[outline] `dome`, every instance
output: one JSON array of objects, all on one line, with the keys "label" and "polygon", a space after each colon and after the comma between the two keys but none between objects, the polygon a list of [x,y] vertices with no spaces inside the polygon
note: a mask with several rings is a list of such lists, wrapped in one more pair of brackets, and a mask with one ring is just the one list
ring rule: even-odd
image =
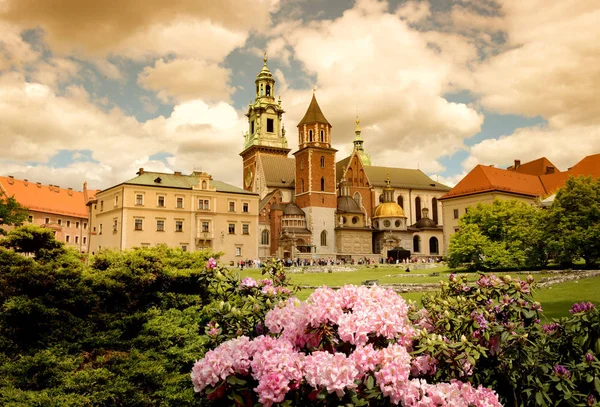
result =
[{"label": "dome", "polygon": [[301,216],[305,217],[305,214],[303,210],[293,203],[290,203],[284,208],[283,213],[284,216],[297,215],[301,215]]},{"label": "dome", "polygon": [[395,202],[385,202],[378,205],[375,209],[373,219],[377,218],[388,217],[406,217],[402,208]]},{"label": "dome", "polygon": [[362,214],[362,212],[356,201],[352,198],[348,196],[339,196],[337,199],[337,211],[343,213],[353,213]]},{"label": "dome", "polygon": [[422,217],[420,220],[415,223],[412,227],[421,229],[430,228],[437,228],[436,222],[427,217]]}]

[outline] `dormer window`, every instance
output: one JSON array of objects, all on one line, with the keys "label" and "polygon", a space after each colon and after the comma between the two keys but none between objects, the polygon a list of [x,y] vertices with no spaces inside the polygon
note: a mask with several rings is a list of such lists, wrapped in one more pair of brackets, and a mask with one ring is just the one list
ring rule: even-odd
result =
[{"label": "dormer window", "polygon": [[158,176],[155,180],[154,178],[154,182],[157,183],[161,183],[162,181],[163,180],[159,177]]}]

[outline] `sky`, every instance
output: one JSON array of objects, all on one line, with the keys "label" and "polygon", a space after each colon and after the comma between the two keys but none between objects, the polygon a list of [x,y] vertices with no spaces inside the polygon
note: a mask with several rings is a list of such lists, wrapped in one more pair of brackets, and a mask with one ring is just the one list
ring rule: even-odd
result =
[{"label": "sky", "polygon": [[276,79],[275,94],[281,96],[287,140],[292,152],[297,149],[297,125],[308,107],[313,92],[332,127],[332,138],[338,161],[351,154],[356,115],[360,118],[364,145],[374,165],[420,169],[432,177],[452,187],[477,164],[507,167],[517,158],[524,162],[545,156],[563,171],[587,155],[600,153],[600,4],[594,0],[432,0],[428,1],[326,0],[221,0],[217,2],[190,0],[0,0],[0,174],[80,190],[85,180],[90,188],[104,189],[133,178],[138,169],[163,172],[203,170],[222,181],[242,187],[242,134],[249,128],[245,114],[254,95],[254,81],[266,53],[269,67]]}]

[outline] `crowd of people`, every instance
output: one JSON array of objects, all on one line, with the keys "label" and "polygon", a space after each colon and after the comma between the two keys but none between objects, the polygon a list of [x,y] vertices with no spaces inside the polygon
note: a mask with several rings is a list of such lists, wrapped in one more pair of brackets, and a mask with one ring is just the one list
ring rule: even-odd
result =
[{"label": "crowd of people", "polygon": [[[328,266],[339,265],[369,265],[376,264],[377,260],[374,258],[363,257],[358,259],[352,258],[347,259],[343,258],[338,259],[328,258],[308,259],[310,258],[280,259],[286,267]],[[379,261],[380,264],[397,264],[420,263],[433,263],[438,262],[442,259],[434,257],[414,257],[399,259],[394,259],[390,256],[388,259],[380,258]],[[262,260],[258,259],[251,260],[247,259],[245,260],[240,260],[235,266],[241,270],[245,268],[260,268]]]}]

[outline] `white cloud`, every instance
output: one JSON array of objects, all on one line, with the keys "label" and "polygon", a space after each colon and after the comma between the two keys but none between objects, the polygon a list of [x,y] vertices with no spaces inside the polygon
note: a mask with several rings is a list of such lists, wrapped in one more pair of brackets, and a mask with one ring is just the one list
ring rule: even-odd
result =
[{"label": "white cloud", "polygon": [[397,8],[396,13],[400,18],[406,19],[410,23],[417,23],[426,18],[431,16],[430,6],[429,2],[425,1],[417,1],[411,0],[402,4]]},{"label": "white cloud", "polygon": [[175,59],[170,61],[158,60],[153,67],[146,67],[138,77],[138,84],[146,89],[157,91],[157,96],[163,103],[168,103],[172,100],[181,101],[200,98],[206,101],[229,101],[233,90],[229,85],[231,71],[216,64],[192,59]]}]

